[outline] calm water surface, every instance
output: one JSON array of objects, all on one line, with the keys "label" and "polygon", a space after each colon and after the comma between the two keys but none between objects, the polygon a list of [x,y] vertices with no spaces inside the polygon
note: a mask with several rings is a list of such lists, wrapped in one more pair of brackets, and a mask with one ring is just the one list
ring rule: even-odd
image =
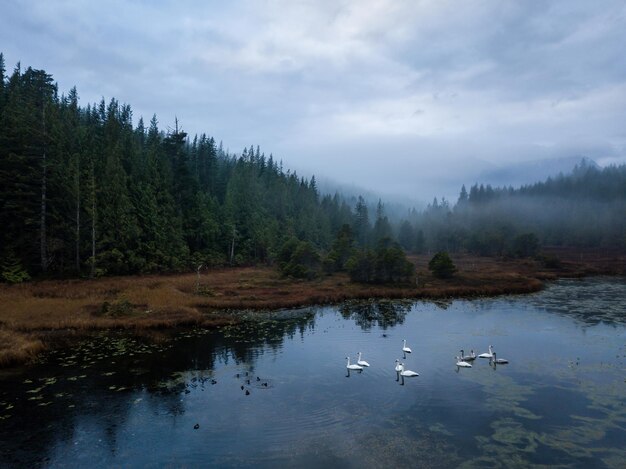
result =
[{"label": "calm water surface", "polygon": [[[97,336],[62,351],[51,353],[37,366],[0,373],[0,467],[278,467],[388,467],[402,464],[414,467],[526,467],[540,464],[561,467],[626,467],[626,280],[602,278],[560,281],[534,295],[452,302],[350,302],[342,305],[256,315],[243,324],[214,331],[192,330],[163,341],[120,334]],[[454,358],[460,348],[485,353],[489,344],[511,364],[492,367],[487,360],[477,359],[472,369],[457,369]],[[402,338],[414,351],[402,361],[421,376],[398,382],[393,361],[402,357]],[[346,355],[355,360],[358,351],[372,366],[361,373],[346,373]]]}]

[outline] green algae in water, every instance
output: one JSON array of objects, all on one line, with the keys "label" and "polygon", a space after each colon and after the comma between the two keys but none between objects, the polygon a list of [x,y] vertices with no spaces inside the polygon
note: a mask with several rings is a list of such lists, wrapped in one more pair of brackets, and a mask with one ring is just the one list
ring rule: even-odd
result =
[{"label": "green algae in water", "polygon": [[502,444],[508,450],[528,452],[536,452],[538,445],[537,438],[537,434],[529,431],[520,423],[515,420],[508,418],[495,421],[492,425],[493,432],[489,446],[492,447],[491,441]]},{"label": "green algae in water", "polygon": [[439,423],[432,425],[429,427],[429,431],[433,433],[437,433],[448,436],[453,436],[453,433],[446,429],[446,428],[443,424]]}]

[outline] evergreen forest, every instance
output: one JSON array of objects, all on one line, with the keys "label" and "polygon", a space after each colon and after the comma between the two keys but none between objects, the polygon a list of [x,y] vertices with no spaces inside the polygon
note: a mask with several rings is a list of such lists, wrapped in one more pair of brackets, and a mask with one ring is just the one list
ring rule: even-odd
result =
[{"label": "evergreen forest", "polygon": [[589,164],[584,159],[568,175],[560,174],[547,180],[515,189],[511,187],[496,187],[474,184],[468,192],[464,185],[454,206],[444,199],[439,202],[436,198],[422,211],[412,210],[399,226],[398,240],[405,249],[420,252],[429,251],[468,252],[488,256],[504,256],[527,257],[536,255],[542,246],[554,246],[574,248],[600,248],[626,252],[626,165],[612,165],[602,168]]},{"label": "evergreen forest", "polygon": [[463,187],[455,205],[435,199],[425,210],[409,210],[403,219],[388,219],[383,202],[371,205],[361,197],[347,200],[339,194],[319,194],[315,177],[303,178],[253,144],[239,153],[229,153],[212,135],[188,135],[176,120],[173,128],[161,129],[155,115],[146,123],[141,117],[135,122],[131,106],[112,99],[80,106],[76,88],[61,94],[50,73],[19,65],[8,75],[0,53],[0,265],[3,279],[14,282],[34,277],[70,277],[184,271],[203,266],[275,264],[290,276],[312,277],[323,271],[349,270],[358,281],[396,282],[412,275],[402,252],[467,251],[485,255],[536,255],[541,245],[606,246],[626,249],[626,165],[603,168],[580,166],[571,174],[521,188]]}]

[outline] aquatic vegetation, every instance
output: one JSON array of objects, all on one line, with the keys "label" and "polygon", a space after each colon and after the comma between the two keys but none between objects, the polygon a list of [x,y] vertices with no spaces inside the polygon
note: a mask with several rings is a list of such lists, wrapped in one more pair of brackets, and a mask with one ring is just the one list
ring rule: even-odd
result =
[{"label": "aquatic vegetation", "polygon": [[[345,308],[321,307],[242,313],[243,321],[223,325],[218,331],[196,326],[158,337],[138,335],[130,331],[95,331],[66,347],[43,354],[41,364],[0,379],[0,436],[14,446],[21,444],[24,429],[42,442],[42,451],[57,455],[50,465],[63,465],[65,455],[98,457],[108,465],[123,465],[138,458],[171,462],[160,448],[184,448],[212,465],[293,465],[316,462],[322,465],[389,466],[422,464],[431,467],[499,468],[539,466],[561,467],[592,466],[622,467],[626,452],[621,443],[626,433],[623,368],[626,357],[622,324],[587,325],[576,316],[554,314],[529,305],[524,297],[495,300],[452,301],[445,310],[427,302],[350,302]],[[512,360],[508,367],[492,367],[482,360],[466,373],[456,374],[448,359],[458,344],[492,343]],[[413,350],[410,364],[420,371],[420,379],[399,387],[392,369],[381,363],[398,352],[398,340],[406,336]],[[345,361],[337,358],[363,350],[372,367],[355,379],[345,379]],[[110,448],[104,453],[94,439],[108,434]],[[80,436],[87,445],[74,446],[76,432],[62,430],[81,429]],[[158,444],[145,451],[152,437]],[[195,423],[200,427],[190,440]]]}]

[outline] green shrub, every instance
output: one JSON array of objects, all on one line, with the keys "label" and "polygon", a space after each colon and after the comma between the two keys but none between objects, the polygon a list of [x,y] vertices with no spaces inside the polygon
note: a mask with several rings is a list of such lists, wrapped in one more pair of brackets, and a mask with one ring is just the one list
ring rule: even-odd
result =
[{"label": "green shrub", "polygon": [[406,259],[405,253],[397,243],[381,242],[375,251],[367,250],[357,251],[347,262],[346,267],[353,282],[382,284],[391,283],[406,283],[411,282],[414,274],[414,265]]},{"label": "green shrub", "polygon": [[312,279],[319,275],[321,264],[321,257],[313,245],[307,241],[299,241],[294,238],[292,238],[285,243],[281,249],[278,257],[279,267],[283,275],[298,278]]},{"label": "green shrub", "polygon": [[19,283],[30,280],[30,275],[19,265],[10,267],[6,267],[2,270],[1,277],[3,281],[7,282],[12,284]]},{"label": "green shrub", "polygon": [[0,272],[0,278],[4,281],[11,284],[20,283],[25,281],[30,280],[30,276],[26,270],[22,266],[20,262],[14,254],[10,253],[7,257],[1,267]]},{"label": "green shrub", "polygon": [[435,254],[433,258],[429,261],[428,267],[431,271],[435,277],[442,278],[449,278],[453,276],[457,269],[446,251],[440,251]]}]

